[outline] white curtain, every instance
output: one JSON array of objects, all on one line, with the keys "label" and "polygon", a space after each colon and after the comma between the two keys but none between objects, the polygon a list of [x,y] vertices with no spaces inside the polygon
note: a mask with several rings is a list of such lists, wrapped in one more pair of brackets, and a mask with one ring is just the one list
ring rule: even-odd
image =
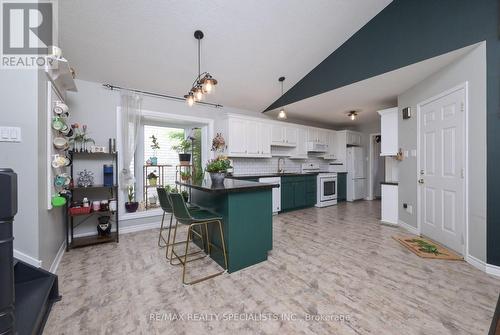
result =
[{"label": "white curtain", "polygon": [[122,155],[124,164],[120,174],[120,184],[121,188],[125,189],[134,184],[135,180],[133,173],[130,168],[133,161],[137,145],[139,132],[142,125],[142,97],[136,94],[122,93],[120,98],[121,116],[121,142],[123,147],[121,154]]}]

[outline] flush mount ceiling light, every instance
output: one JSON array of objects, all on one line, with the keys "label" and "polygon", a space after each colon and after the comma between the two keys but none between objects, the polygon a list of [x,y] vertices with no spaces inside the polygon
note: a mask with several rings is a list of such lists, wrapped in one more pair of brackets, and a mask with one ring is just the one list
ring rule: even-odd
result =
[{"label": "flush mount ceiling light", "polygon": [[[277,118],[281,120],[287,119],[287,116],[285,111],[283,107],[282,107],[279,112]],[[283,89],[283,85],[285,78],[283,76],[278,79],[281,84],[281,95],[282,97],[284,92]]]},{"label": "flush mount ceiling light", "polygon": [[356,111],[349,111],[347,114],[350,119],[350,120],[355,121],[353,120],[357,120],[358,116],[358,112]]},{"label": "flush mount ceiling light", "polygon": [[199,30],[194,31],[194,36],[198,41],[198,75],[195,79],[189,92],[184,97],[188,105],[191,106],[197,101],[201,101],[205,94],[210,94],[213,90],[215,85],[217,85],[217,80],[211,76],[208,72],[201,73],[201,40],[204,36],[203,32]]}]

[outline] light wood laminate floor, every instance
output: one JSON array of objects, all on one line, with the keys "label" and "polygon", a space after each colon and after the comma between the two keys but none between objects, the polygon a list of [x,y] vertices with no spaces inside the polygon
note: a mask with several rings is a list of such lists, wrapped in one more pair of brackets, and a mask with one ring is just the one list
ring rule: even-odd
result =
[{"label": "light wood laminate floor", "polygon": [[119,244],[110,244],[69,251],[64,255],[58,271],[62,301],[55,303],[43,334],[398,334],[486,334],[500,290],[500,280],[484,273],[464,262],[421,259],[400,246],[391,236],[404,230],[379,224],[380,203],[376,201],[363,201],[319,209],[313,208],[279,215],[274,218],[274,248],[267,261],[235,273],[225,275],[188,287],[181,285],[181,268],[169,265],[164,258],[164,250],[156,246],[158,229],[122,235]]}]

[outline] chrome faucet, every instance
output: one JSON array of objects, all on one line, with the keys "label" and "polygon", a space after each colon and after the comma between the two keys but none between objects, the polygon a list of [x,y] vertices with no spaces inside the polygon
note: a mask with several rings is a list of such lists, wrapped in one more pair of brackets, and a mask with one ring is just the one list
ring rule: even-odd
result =
[{"label": "chrome faucet", "polygon": [[[285,161],[283,157],[280,157],[278,160],[278,172],[279,174],[283,174],[285,172],[284,165],[285,165]],[[283,162],[283,167],[281,167],[280,162]]]}]

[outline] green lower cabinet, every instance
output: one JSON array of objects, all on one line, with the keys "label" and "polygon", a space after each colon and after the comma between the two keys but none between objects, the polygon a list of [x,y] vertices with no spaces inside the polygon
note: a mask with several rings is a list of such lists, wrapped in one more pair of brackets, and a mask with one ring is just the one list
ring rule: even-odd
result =
[{"label": "green lower cabinet", "polygon": [[337,201],[339,202],[346,201],[347,197],[347,173],[338,173],[337,176]]},{"label": "green lower cabinet", "polygon": [[281,177],[281,205],[282,211],[288,211],[308,207],[313,207],[316,203],[316,175],[312,176],[299,176]]}]

